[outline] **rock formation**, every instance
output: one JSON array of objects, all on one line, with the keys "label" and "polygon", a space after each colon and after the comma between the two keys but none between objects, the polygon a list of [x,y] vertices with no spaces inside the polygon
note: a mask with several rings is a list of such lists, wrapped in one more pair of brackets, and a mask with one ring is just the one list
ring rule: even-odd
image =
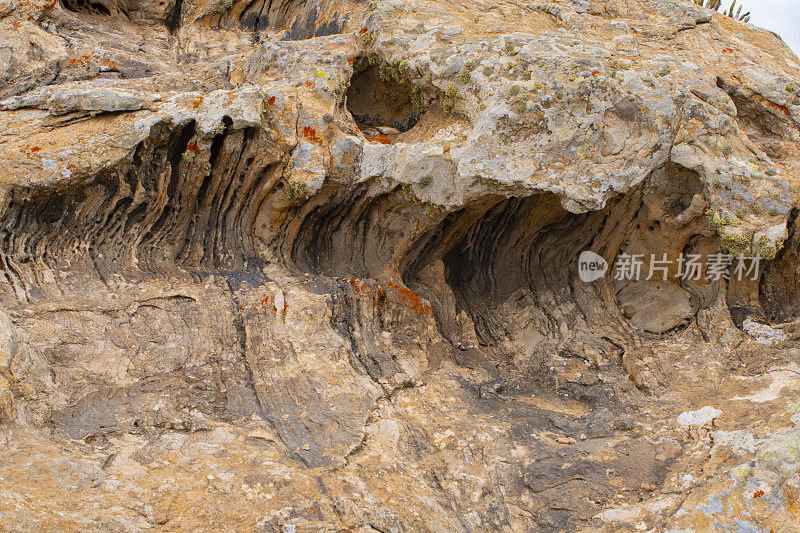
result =
[{"label": "rock formation", "polygon": [[[12,530],[502,531],[735,530],[793,531],[800,527],[800,417],[795,391],[800,387],[800,62],[776,35],[683,0],[552,0],[548,2],[286,0],[0,0],[0,528]],[[752,277],[680,276],[679,259],[720,253],[762,258]],[[608,263],[606,276],[588,283],[579,277],[579,255],[589,249]],[[621,258],[640,255],[642,276],[617,279]],[[661,275],[659,257],[671,264]]]}]

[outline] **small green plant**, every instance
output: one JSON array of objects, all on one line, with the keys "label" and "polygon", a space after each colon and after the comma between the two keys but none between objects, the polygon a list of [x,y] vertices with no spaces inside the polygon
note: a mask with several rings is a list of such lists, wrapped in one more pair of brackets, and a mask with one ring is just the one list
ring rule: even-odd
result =
[{"label": "small green plant", "polygon": [[425,187],[429,185],[433,182],[433,176],[430,174],[426,174],[419,179],[418,184],[423,187]]},{"label": "small green plant", "polygon": [[762,235],[758,240],[759,248],[759,254],[762,259],[767,260],[771,260],[775,258],[780,250],[783,248],[784,243],[782,241],[775,243],[770,243],[769,239],[766,235]]},{"label": "small green plant", "polygon": [[710,225],[717,230],[723,227],[727,226],[732,225],[731,219],[726,215],[722,215],[718,212],[712,209],[707,209],[705,215]]},{"label": "small green plant", "polygon": [[288,196],[294,199],[305,200],[310,196],[307,184],[301,181],[289,182]]},{"label": "small green plant", "polygon": [[627,64],[621,61],[614,59],[609,59],[607,63],[609,67],[613,70],[626,70],[630,69],[630,65]]},{"label": "small green plant", "polygon": [[411,184],[403,184],[401,187],[401,195],[405,201],[412,201],[416,199],[413,192],[413,188]]},{"label": "small green plant", "polygon": [[516,113],[521,114],[527,112],[527,98],[523,95],[519,95],[514,98],[512,105],[512,108]]},{"label": "small green plant", "polygon": [[[739,6],[736,10],[736,0],[733,1],[727,11],[723,9],[721,12],[723,15],[738,21],[749,22],[750,18],[750,12],[742,13],[742,6]],[[694,4],[704,7],[719,11],[721,4],[721,0],[694,0]]]},{"label": "small green plant", "polygon": [[182,158],[183,160],[189,164],[193,163],[195,159],[196,155],[195,154],[192,150],[188,150],[183,153]]},{"label": "small green plant", "polygon": [[452,112],[458,99],[460,98],[457,87],[454,82],[450,82],[446,88],[441,94],[440,97],[441,105],[444,111],[448,113]]},{"label": "small green plant", "polygon": [[426,108],[425,103],[423,99],[422,93],[418,86],[413,85],[411,92],[411,102],[416,112],[420,113],[420,114],[424,112]]},{"label": "small green plant", "polygon": [[423,113],[426,108],[426,103],[422,92],[418,86],[412,82],[407,73],[409,66],[408,62],[404,60],[396,64],[388,64],[383,62],[375,56],[369,56],[366,61],[371,65],[377,67],[379,77],[384,81],[393,81],[399,85],[406,87],[410,92],[411,103],[417,113]]},{"label": "small green plant", "polygon": [[488,77],[492,76],[494,73],[494,67],[492,66],[487,66],[483,68],[483,74]]},{"label": "small green plant", "polygon": [[459,75],[459,80],[464,84],[468,84],[470,80],[470,71],[468,70],[463,70]]},{"label": "small green plant", "polygon": [[292,173],[293,169],[295,165],[295,159],[293,155],[292,157],[290,157],[287,163],[282,172],[282,175],[284,179],[288,180]]},{"label": "small green plant", "polygon": [[508,96],[515,96],[519,94],[521,90],[520,86],[516,84],[514,84],[509,88],[508,92]]},{"label": "small green plant", "polygon": [[721,236],[721,245],[724,250],[732,255],[736,255],[746,249],[750,243],[750,239],[746,236],[737,234],[727,233]]},{"label": "small green plant", "polygon": [[361,41],[364,46],[368,46],[373,42],[373,38],[374,38],[371,31],[367,31],[361,35]]}]

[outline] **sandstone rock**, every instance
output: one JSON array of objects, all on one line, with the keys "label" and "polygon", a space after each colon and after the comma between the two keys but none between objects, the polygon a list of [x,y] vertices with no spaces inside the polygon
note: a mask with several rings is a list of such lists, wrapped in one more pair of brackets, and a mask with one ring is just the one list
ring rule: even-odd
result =
[{"label": "sandstone rock", "polygon": [[[0,494],[13,505],[0,512],[0,529],[43,530],[114,529],[469,531],[590,531],[760,528],[782,530],[797,522],[796,373],[800,359],[800,221],[800,62],[775,35],[684,0],[655,0],[501,4],[425,2],[181,2],[60,0],[54,4],[0,0]],[[761,255],[759,270],[746,277],[685,276],[688,258],[719,254]],[[578,274],[583,251],[603,266],[603,276],[585,283]],[[624,274],[630,259],[639,258],[637,276]]]}]

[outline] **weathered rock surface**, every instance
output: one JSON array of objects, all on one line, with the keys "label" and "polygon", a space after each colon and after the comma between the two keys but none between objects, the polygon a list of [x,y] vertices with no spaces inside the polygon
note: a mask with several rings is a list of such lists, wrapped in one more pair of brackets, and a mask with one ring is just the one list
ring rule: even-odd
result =
[{"label": "weathered rock surface", "polygon": [[[507,531],[732,530],[794,531],[800,528],[800,418],[795,392],[800,388],[800,221],[800,62],[777,36],[681,0],[561,0],[542,3],[351,2],[0,0],[0,527],[11,530]],[[762,255],[761,275],[741,281],[665,279],[580,281],[577,256],[592,249],[612,265],[624,253],[658,258],[720,251]]]}]

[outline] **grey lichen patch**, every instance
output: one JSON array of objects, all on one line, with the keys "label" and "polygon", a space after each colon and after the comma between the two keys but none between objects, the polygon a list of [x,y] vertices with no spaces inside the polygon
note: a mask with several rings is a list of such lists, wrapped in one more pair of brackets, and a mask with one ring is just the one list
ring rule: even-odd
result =
[{"label": "grey lichen patch", "polygon": [[800,467],[800,431],[796,430],[785,434],[773,436],[760,446],[756,460],[756,466],[773,472],[778,475],[780,480],[782,481],[796,474],[798,467]]}]

